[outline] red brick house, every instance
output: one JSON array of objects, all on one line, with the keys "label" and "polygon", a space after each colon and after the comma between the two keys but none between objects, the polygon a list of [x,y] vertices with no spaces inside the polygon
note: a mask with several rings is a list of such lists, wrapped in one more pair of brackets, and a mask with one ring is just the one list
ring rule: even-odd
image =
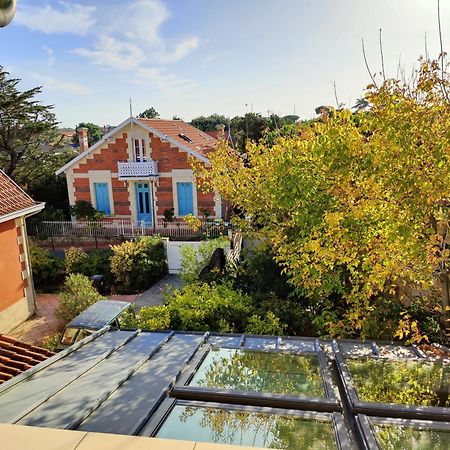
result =
[{"label": "red brick house", "polygon": [[80,154],[59,170],[57,174],[65,173],[68,187],[69,199],[71,205],[80,200],[91,202],[93,206],[112,219],[126,219],[149,225],[156,223],[164,217],[164,211],[173,208],[177,218],[190,214],[201,217],[204,210],[208,211],[210,218],[222,218],[222,201],[218,193],[203,193],[197,189],[189,158],[193,157],[205,164],[210,164],[207,155],[219,141],[181,120],[141,119],[130,117],[108,133],[97,143],[87,149],[87,129],[79,129],[80,143]]},{"label": "red brick house", "polygon": [[7,333],[33,315],[35,310],[35,301],[25,220],[29,216],[37,213],[44,208],[45,203],[36,203],[0,169],[0,297],[0,333]]}]

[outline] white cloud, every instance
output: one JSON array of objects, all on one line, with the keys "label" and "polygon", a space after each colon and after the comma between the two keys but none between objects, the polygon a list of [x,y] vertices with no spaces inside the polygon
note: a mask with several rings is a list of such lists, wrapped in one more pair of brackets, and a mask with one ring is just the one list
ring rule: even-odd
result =
[{"label": "white cloud", "polygon": [[196,37],[191,37],[177,44],[172,52],[162,53],[159,59],[162,62],[171,63],[176,62],[182,59],[190,52],[198,47],[200,40]]},{"label": "white cloud", "polygon": [[193,82],[189,80],[180,78],[174,74],[166,72],[164,69],[156,68],[141,68],[136,71],[136,76],[132,81],[137,84],[144,84],[148,82],[157,86],[162,89],[171,89],[185,87],[190,86],[194,86]]},{"label": "white cloud", "polygon": [[96,22],[95,14],[96,10],[96,6],[89,6],[73,3],[67,3],[61,0],[56,8],[47,3],[46,5],[19,5],[15,21],[15,23],[25,26],[34,31],[38,31],[49,34],[58,33],[68,33],[85,36],[91,28]]},{"label": "white cloud", "polygon": [[145,56],[142,50],[135,44],[118,40],[110,36],[100,36],[98,42],[95,44],[93,49],[82,48],[78,48],[72,51],[78,55],[90,59],[93,64],[118,70],[125,71],[134,69],[145,61]]},{"label": "white cloud", "polygon": [[54,51],[53,49],[49,47],[44,45],[42,48],[47,55],[48,57],[47,64],[49,67],[53,67],[56,63],[56,58],[54,55]]},{"label": "white cloud", "polygon": [[42,84],[44,88],[49,90],[63,92],[78,95],[85,95],[91,92],[89,88],[81,84],[73,82],[65,81],[55,78],[51,76],[39,74],[34,74],[33,77],[36,81]]}]

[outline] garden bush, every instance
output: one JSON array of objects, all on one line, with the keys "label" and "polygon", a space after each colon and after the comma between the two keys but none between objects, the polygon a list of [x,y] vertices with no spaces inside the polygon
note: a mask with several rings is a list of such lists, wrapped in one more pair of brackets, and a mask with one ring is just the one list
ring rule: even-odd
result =
[{"label": "garden bush", "polygon": [[96,274],[100,274],[104,276],[104,282],[103,289],[110,291],[113,280],[113,276],[111,272],[111,265],[110,258],[113,253],[109,250],[95,250],[88,253],[83,250],[82,248],[70,247],[65,254],[65,268],[67,274],[78,273],[91,277]]},{"label": "garden bush", "polygon": [[284,334],[287,325],[272,311],[262,311],[256,308],[252,298],[236,290],[228,283],[217,284],[197,283],[192,283],[174,292],[171,296],[167,295],[165,305],[154,307],[145,307],[140,309],[135,316],[129,315],[125,325],[132,328],[139,328],[151,330],[164,329],[199,331],[228,332],[245,332],[259,334]]},{"label": "garden bush", "polygon": [[83,249],[75,247],[70,247],[65,253],[65,268],[66,274],[79,273],[87,275],[86,271],[88,258],[88,255]]},{"label": "garden bush", "polygon": [[202,242],[200,246],[196,248],[189,245],[181,246],[181,254],[182,258],[180,270],[180,276],[185,283],[192,283],[197,281],[201,270],[207,265],[214,251],[218,248],[225,249],[229,244],[229,239],[222,237]]},{"label": "garden bush", "polygon": [[150,236],[141,238],[135,241],[128,241],[112,247],[113,254],[111,257],[111,271],[115,278],[115,283],[116,291],[120,293],[137,293],[149,288],[155,282],[168,272],[168,269],[164,244],[160,237],[156,236]]},{"label": "garden bush", "polygon": [[92,284],[92,281],[84,275],[80,274],[69,274],[66,279],[64,285],[64,289],[61,293],[56,315],[65,325],[90,306],[100,300],[105,300],[106,298],[99,294]]},{"label": "garden bush", "polygon": [[64,279],[64,262],[60,259],[52,255],[49,251],[34,244],[30,240],[30,251],[31,263],[34,285],[36,290],[49,293],[58,290]]}]

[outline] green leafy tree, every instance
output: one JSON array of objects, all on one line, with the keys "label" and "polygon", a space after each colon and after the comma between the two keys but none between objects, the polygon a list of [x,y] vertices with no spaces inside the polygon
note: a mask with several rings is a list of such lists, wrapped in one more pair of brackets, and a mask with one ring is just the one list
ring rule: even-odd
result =
[{"label": "green leafy tree", "polygon": [[[224,145],[208,155],[212,165],[207,170],[193,161],[198,178],[206,190],[215,190],[245,213],[237,223],[268,240],[279,263],[298,293],[327,312],[325,322],[327,333],[342,336],[354,335],[363,329],[369,312],[376,308],[378,298],[393,298],[401,304],[407,304],[410,290],[417,287],[424,292],[432,287],[435,277],[441,280],[443,310],[449,307],[448,284],[449,252],[445,244],[449,229],[450,165],[450,107],[446,92],[450,92],[449,81],[441,78],[439,64],[434,61],[423,61],[414,86],[395,80],[388,80],[379,86],[370,86],[365,97],[372,106],[370,112],[354,114],[347,110],[335,111],[301,129],[297,135],[280,139],[273,145],[250,143],[245,148],[247,154],[245,159]],[[419,323],[400,324],[396,335],[402,338],[417,334]]]},{"label": "green leafy tree", "polygon": [[[102,139],[104,134],[102,128],[98,125],[88,122],[81,122],[75,127],[76,129],[81,128],[88,128],[88,145],[91,146],[97,142]],[[72,137],[72,144],[77,147],[79,146],[79,139],[76,133]]]},{"label": "green leafy tree", "polygon": [[138,118],[149,119],[156,119],[160,118],[160,114],[157,112],[155,108],[151,107],[145,110],[137,116]]},{"label": "green leafy tree", "polygon": [[15,173],[24,163],[29,167],[43,165],[35,159],[45,156],[43,147],[58,148],[62,140],[57,129],[57,122],[51,106],[42,104],[36,100],[36,96],[42,92],[41,87],[36,87],[29,90],[20,91],[18,87],[20,80],[9,77],[9,73],[0,65],[0,167],[3,167],[7,175],[15,177]]},{"label": "green leafy tree", "polygon": [[218,114],[213,114],[208,116],[199,116],[191,120],[190,124],[202,131],[212,131],[216,130],[217,125],[226,125],[229,123],[229,119],[226,116]]}]

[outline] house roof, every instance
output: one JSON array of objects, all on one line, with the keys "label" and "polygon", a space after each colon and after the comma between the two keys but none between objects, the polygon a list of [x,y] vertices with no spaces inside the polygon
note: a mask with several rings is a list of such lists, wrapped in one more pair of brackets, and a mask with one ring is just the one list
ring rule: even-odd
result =
[{"label": "house roof", "polygon": [[54,354],[54,353],[46,349],[27,344],[13,338],[0,334],[0,383],[5,382],[47,359]]},{"label": "house roof", "polygon": [[218,142],[215,138],[191,125],[181,120],[149,119],[137,119],[140,121],[171,138],[180,144],[190,148],[192,150],[206,156],[212,150]]},{"label": "house roof", "polygon": [[[103,138],[56,171],[56,175],[61,174],[95,150],[99,148],[112,137],[126,126],[130,124],[139,126],[163,140],[170,142],[173,146],[185,151],[194,157],[205,163],[209,163],[207,153],[212,150],[217,141],[211,137],[192,126],[182,121],[167,120],[161,119],[139,119],[130,117],[103,136]],[[181,138],[180,134],[187,136],[188,140]]]},{"label": "house roof", "polygon": [[[35,202],[28,194],[27,194],[9,177],[0,169],[0,222],[14,218],[18,216],[27,214],[30,210],[41,204]],[[44,205],[42,205],[42,209]]]},{"label": "house roof", "polygon": [[[318,421],[326,425],[332,440],[336,440],[336,447],[343,449],[351,448],[347,444],[358,431],[347,424],[372,411],[383,411],[393,423],[400,418],[421,419],[421,425],[450,427],[447,421],[450,408],[423,407],[419,410],[400,408],[386,404],[370,409],[365,403],[356,410],[353,405],[354,397],[348,383],[351,375],[341,372],[345,367],[347,358],[361,358],[382,362],[388,360],[405,360],[409,363],[444,364],[441,360],[427,358],[421,351],[414,347],[395,344],[358,341],[334,341],[311,338],[186,332],[143,332],[139,330],[110,330],[106,327],[17,377],[0,386],[0,423],[6,423],[94,432],[163,437],[186,432],[182,439],[203,440],[214,439],[208,429],[196,430],[196,426],[202,427],[209,421],[207,411],[225,411],[229,413],[257,414],[265,420],[274,421],[281,417],[305,422]],[[216,351],[232,354],[240,351],[243,356],[229,371],[208,374],[208,368],[201,365]],[[195,380],[209,380],[221,382],[228,377],[230,384],[227,388],[203,387]],[[294,384],[301,390],[313,383],[319,393],[313,394],[290,390]],[[287,368],[278,356],[303,359],[301,363],[296,361]],[[178,425],[165,426],[167,420],[183,410]],[[239,435],[226,427],[232,426],[219,421],[219,429],[212,430],[219,435],[222,423],[228,436]],[[254,370],[247,370],[245,365],[253,356],[259,365]],[[286,393],[272,393],[274,384],[284,387]],[[303,364],[305,373],[296,375],[296,364]],[[249,380],[261,386],[252,390]],[[197,423],[191,429],[189,420]],[[244,386],[236,388],[234,382]],[[349,414],[345,422],[343,414]],[[208,426],[214,426],[214,419]]]}]

